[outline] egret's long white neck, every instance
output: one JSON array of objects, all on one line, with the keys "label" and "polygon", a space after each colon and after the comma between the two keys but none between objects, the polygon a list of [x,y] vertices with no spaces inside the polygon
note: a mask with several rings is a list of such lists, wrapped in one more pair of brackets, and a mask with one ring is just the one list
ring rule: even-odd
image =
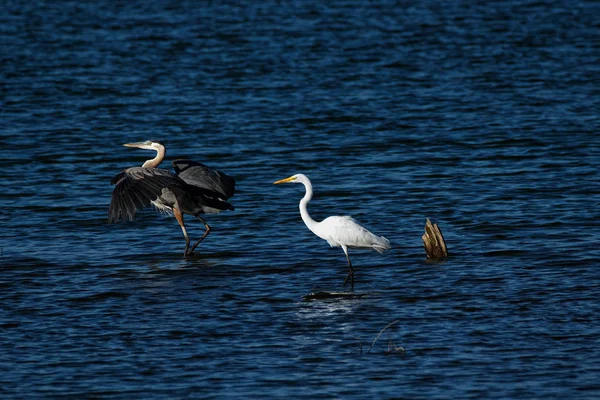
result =
[{"label": "egret's long white neck", "polygon": [[145,161],[145,162],[142,166],[142,167],[147,168],[155,168],[159,166],[163,160],[165,156],[165,148],[164,146],[160,146],[156,147],[153,146],[157,153],[155,157],[153,159]]},{"label": "egret's long white neck", "polygon": [[312,219],[307,210],[307,205],[311,200],[313,195],[313,191],[312,186],[310,181],[302,181],[305,187],[306,191],[305,196],[301,200],[299,204],[300,213],[303,220],[307,227],[314,233],[317,226],[318,222]]}]

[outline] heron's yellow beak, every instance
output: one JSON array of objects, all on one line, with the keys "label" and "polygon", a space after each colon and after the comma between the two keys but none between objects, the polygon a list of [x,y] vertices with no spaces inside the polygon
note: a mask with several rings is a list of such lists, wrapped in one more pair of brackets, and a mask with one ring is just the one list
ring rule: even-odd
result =
[{"label": "heron's yellow beak", "polygon": [[274,182],[274,184],[279,184],[291,182],[295,180],[295,176],[292,176],[287,178]]},{"label": "heron's yellow beak", "polygon": [[151,150],[157,150],[153,147],[153,143],[150,141],[143,141],[145,142],[141,142],[127,143],[122,145],[128,147],[137,148]]},{"label": "heron's yellow beak", "polygon": [[129,143],[123,144],[123,146],[130,147],[139,148],[145,145],[148,145],[148,143],[144,142],[137,142],[133,143]]}]

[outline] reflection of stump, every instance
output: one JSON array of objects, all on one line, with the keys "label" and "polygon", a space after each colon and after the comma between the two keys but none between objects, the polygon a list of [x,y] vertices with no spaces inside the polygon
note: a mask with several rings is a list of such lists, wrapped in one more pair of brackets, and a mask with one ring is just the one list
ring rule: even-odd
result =
[{"label": "reflection of stump", "polygon": [[446,244],[442,234],[437,224],[432,224],[428,217],[425,227],[425,233],[422,238],[427,256],[427,258],[435,260],[440,260],[448,258],[448,253]]}]

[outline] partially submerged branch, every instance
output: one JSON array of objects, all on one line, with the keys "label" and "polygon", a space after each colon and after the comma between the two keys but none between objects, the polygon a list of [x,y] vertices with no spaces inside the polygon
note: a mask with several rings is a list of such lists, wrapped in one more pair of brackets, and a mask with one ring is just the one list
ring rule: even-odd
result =
[{"label": "partially submerged branch", "polygon": [[422,238],[427,256],[428,259],[439,260],[443,260],[448,258],[448,252],[446,244],[442,233],[437,224],[432,224],[429,218],[427,218],[425,229],[425,233]]},{"label": "partially submerged branch", "polygon": [[[390,337],[386,351],[384,352],[386,356],[392,354],[397,353],[401,353],[404,357],[405,351],[403,347],[397,346],[394,342]],[[373,341],[371,345],[366,354],[369,354],[382,334],[389,328],[401,320],[395,320],[383,328],[376,337]],[[362,342],[359,337],[353,335],[354,339],[358,342],[359,346],[360,347],[351,352],[353,354],[357,353],[362,356],[363,352],[363,346]]]},{"label": "partially submerged branch", "polygon": [[[393,325],[399,322],[399,320],[395,320],[382,329],[376,337],[372,343],[371,346],[367,352],[368,353],[370,353],[375,344],[379,338],[383,333],[386,330]],[[401,349],[402,352],[404,352],[404,349],[400,347],[400,348],[396,347],[390,339],[390,343],[388,345],[388,350],[387,354],[392,351],[390,350],[397,351],[399,350],[397,349]]]}]

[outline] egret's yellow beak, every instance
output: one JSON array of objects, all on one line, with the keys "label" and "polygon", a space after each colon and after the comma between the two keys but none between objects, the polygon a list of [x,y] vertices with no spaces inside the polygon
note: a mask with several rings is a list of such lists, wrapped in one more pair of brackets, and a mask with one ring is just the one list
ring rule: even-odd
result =
[{"label": "egret's yellow beak", "polygon": [[274,184],[279,184],[291,182],[295,180],[295,176],[292,176],[287,178],[274,182]]}]

